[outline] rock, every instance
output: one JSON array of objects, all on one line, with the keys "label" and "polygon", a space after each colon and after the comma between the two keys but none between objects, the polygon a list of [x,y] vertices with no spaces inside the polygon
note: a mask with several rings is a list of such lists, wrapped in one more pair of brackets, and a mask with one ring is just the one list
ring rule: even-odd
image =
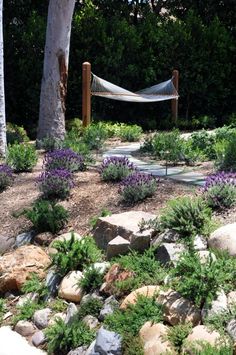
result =
[{"label": "rock", "polygon": [[101,274],[104,274],[106,270],[110,267],[110,263],[108,262],[97,262],[92,265],[96,270],[101,272]]},{"label": "rock", "polygon": [[113,295],[112,295],[106,299],[102,308],[99,315],[99,320],[102,321],[104,320],[106,316],[113,313],[115,309],[117,309],[119,307],[119,303]]},{"label": "rock", "polygon": [[106,330],[102,326],[97,333],[97,335],[95,343],[93,350],[85,354],[92,355],[98,355],[102,354],[105,355],[111,355],[109,354],[116,355],[122,355],[122,342],[121,344],[122,339],[120,335],[114,332]]},{"label": "rock", "polygon": [[[72,236],[72,232],[68,232],[70,233],[65,233],[57,237],[51,242],[49,246],[48,251],[49,254],[53,254],[57,253],[57,251],[54,247],[53,249],[53,243],[56,241],[70,240]],[[74,236],[75,240],[81,240],[82,238],[79,234],[74,232]]]},{"label": "rock", "polygon": [[1,346],[0,353],[2,355],[46,355],[46,354],[43,350],[37,349],[33,347],[28,343],[26,339],[16,332],[11,330],[9,326],[5,326],[0,328],[0,342]]},{"label": "rock", "polygon": [[49,322],[49,318],[52,312],[50,308],[44,308],[46,309],[41,309],[36,311],[33,316],[33,321],[35,324],[39,329],[43,329],[47,327]]},{"label": "rock", "polygon": [[178,240],[180,236],[176,231],[168,229],[169,230],[166,230],[162,233],[158,235],[153,239],[151,241],[151,246],[157,247],[158,246],[162,243],[176,243]]},{"label": "rock", "polygon": [[16,296],[12,293],[11,292],[7,292],[4,294],[4,298],[8,299],[9,300],[14,300]]},{"label": "rock", "polygon": [[182,244],[170,243],[162,243],[155,251],[155,258],[161,263],[165,265],[165,264],[170,263],[173,265],[177,264],[176,263],[180,258],[182,253],[186,250],[184,246]]},{"label": "rock", "polygon": [[164,320],[172,325],[183,324],[187,322],[191,323],[194,326],[200,323],[201,319],[201,315],[200,310],[195,307],[193,303],[188,300],[184,298],[177,292],[170,289],[167,291],[160,291],[159,295],[156,301],[162,305],[163,305],[164,313]]},{"label": "rock", "polygon": [[32,302],[37,301],[39,297],[37,293],[33,292],[26,294],[20,297],[16,305],[20,307],[27,303],[27,302],[31,302],[32,300]]},{"label": "rock", "polygon": [[155,285],[150,285],[148,286],[144,286],[136,290],[131,292],[123,301],[120,306],[121,309],[126,309],[129,304],[130,304],[134,305],[137,301],[138,296],[143,296],[151,298],[152,297],[156,295],[157,297],[160,289],[160,287]]},{"label": "rock", "polygon": [[211,305],[209,307],[206,303],[204,306],[202,310],[202,318],[211,317],[215,315],[217,315],[223,312],[227,312],[229,311],[227,302],[227,298],[223,290],[217,292],[216,299],[212,301]]},{"label": "rock", "polygon": [[195,250],[199,251],[206,250],[207,248],[207,240],[201,235],[196,235],[194,238],[193,245]]},{"label": "rock", "polygon": [[10,237],[2,235],[0,235],[0,255],[1,255],[10,250],[15,244],[15,239],[14,237]]},{"label": "rock", "polygon": [[49,270],[48,274],[47,274],[45,283],[48,288],[49,292],[49,296],[56,296],[58,292],[60,281],[61,283],[62,277],[58,274],[52,269],[50,270]]},{"label": "rock", "polygon": [[149,321],[144,324],[140,330],[139,334],[141,339],[142,339],[144,346],[144,355],[159,355],[167,353],[170,354],[176,354],[176,353],[170,343],[166,338],[167,337],[168,327],[167,327],[161,323],[156,324]]},{"label": "rock", "polygon": [[113,239],[108,243],[107,248],[107,259],[111,259],[111,258],[116,256],[125,254],[129,252],[130,246],[130,242],[122,237],[121,236],[117,236],[117,237]]},{"label": "rock", "polygon": [[107,249],[108,243],[118,235],[131,242],[131,248],[138,250],[144,250],[149,247],[152,231],[148,230],[141,232],[139,226],[141,221],[143,220],[147,221],[156,217],[155,215],[141,211],[130,211],[122,213],[115,214],[105,217],[100,217],[97,222],[94,232],[93,236],[95,240],[98,247],[105,250]]},{"label": "rock", "polygon": [[[184,343],[184,350],[187,351],[190,349],[193,344],[196,344],[196,349],[201,350],[201,344],[198,344],[198,342],[206,342],[212,345],[213,346],[217,345],[220,340],[220,335],[217,331],[213,331],[207,328],[206,326],[202,325],[198,325],[191,330],[193,331],[189,334]],[[193,354],[191,351],[189,353]]]},{"label": "rock", "polygon": [[91,315],[88,315],[83,318],[83,322],[92,330],[92,329],[96,329],[100,323],[99,322],[97,318]]},{"label": "rock", "polygon": [[50,259],[46,253],[39,247],[33,245],[29,245],[20,247],[12,252],[6,254],[0,258],[0,292],[4,292],[14,290],[20,290],[24,283],[29,278],[31,273],[35,273],[41,278],[45,277],[45,271],[46,267],[50,264]]},{"label": "rock", "polygon": [[76,303],[80,302],[81,299],[83,294],[82,288],[78,286],[78,284],[79,280],[83,277],[82,272],[78,271],[71,271],[64,277],[60,285],[58,295],[62,298],[68,301],[76,302]]},{"label": "rock", "polygon": [[60,319],[64,321],[65,323],[66,315],[67,314],[60,312],[55,314],[51,317],[51,318],[48,323],[48,326],[51,326],[55,324],[56,322],[56,320]]},{"label": "rock", "polygon": [[236,223],[232,223],[221,227],[216,230],[211,234],[209,240],[208,238],[208,243],[209,247],[215,249],[228,251],[229,255],[234,256],[236,256]]},{"label": "rock", "polygon": [[74,303],[70,303],[67,308],[66,316],[65,321],[66,325],[67,324],[71,323],[75,315],[77,314],[78,310],[75,304]]},{"label": "rock", "polygon": [[32,322],[30,322],[26,320],[19,320],[15,326],[14,330],[21,335],[25,337],[31,335],[35,333],[37,329]]},{"label": "rock", "polygon": [[75,349],[70,351],[67,355],[85,355],[87,348],[84,346],[80,346],[82,347],[79,347]]},{"label": "rock", "polygon": [[232,339],[233,339],[234,343],[236,342],[236,319],[233,319],[229,321],[226,328],[227,333],[229,334]]},{"label": "rock", "polygon": [[202,251],[198,251],[198,256],[199,254],[201,264],[208,263],[206,262],[210,261],[210,257],[212,260],[212,261],[216,261],[216,257],[215,254],[207,250],[200,250]]},{"label": "rock", "polygon": [[235,307],[236,305],[236,291],[231,291],[227,296],[227,300],[228,306],[230,309]]},{"label": "rock", "polygon": [[101,292],[108,294],[113,294],[114,288],[114,283],[117,281],[123,281],[129,278],[134,276],[134,273],[130,271],[125,270],[118,264],[113,264],[107,273],[104,278],[105,279],[105,283],[101,286],[100,291]]},{"label": "rock", "polygon": [[47,246],[53,241],[54,237],[52,233],[48,232],[45,232],[37,234],[34,238],[34,242],[35,242],[40,245],[43,246]]},{"label": "rock", "polygon": [[43,332],[44,331],[39,331],[35,332],[31,339],[33,345],[37,347],[44,344],[46,341],[46,337]]},{"label": "rock", "polygon": [[30,244],[33,239],[35,235],[35,231],[28,231],[30,232],[26,232],[21,234],[16,237],[15,243],[15,247],[19,247],[25,245]]}]

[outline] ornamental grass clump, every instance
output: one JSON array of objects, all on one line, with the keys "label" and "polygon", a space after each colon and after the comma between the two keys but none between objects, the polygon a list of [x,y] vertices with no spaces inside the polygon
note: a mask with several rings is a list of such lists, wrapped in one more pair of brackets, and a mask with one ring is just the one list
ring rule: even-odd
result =
[{"label": "ornamental grass clump", "polygon": [[121,181],[119,192],[125,202],[132,203],[143,200],[148,197],[152,196],[155,192],[157,187],[157,181],[158,181],[155,177],[150,174],[147,174],[139,172],[135,172],[124,179]]},{"label": "ornamental grass clump", "polygon": [[127,157],[123,157],[114,156],[106,158],[105,158],[102,163],[100,168],[100,172],[102,180],[107,181],[120,181],[135,171],[135,167],[133,163],[131,163]]},{"label": "ornamental grass clump", "polygon": [[46,198],[59,198],[63,199],[69,196],[70,192],[70,190],[74,187],[74,183],[73,176],[71,172],[65,169],[55,169],[41,173],[37,181],[40,190]]},{"label": "ornamental grass clump", "polygon": [[229,208],[236,204],[236,173],[218,172],[220,173],[213,174],[207,177],[203,190],[205,199],[208,206],[215,210],[220,209]]},{"label": "ornamental grass clump", "polygon": [[57,149],[53,151],[48,152],[45,157],[44,162],[44,167],[46,171],[57,169],[65,169],[71,172],[79,171],[83,171],[85,169],[85,165],[83,156],[75,152],[69,148],[64,148],[66,149]]},{"label": "ornamental grass clump", "polygon": [[0,192],[1,192],[5,189],[12,184],[14,178],[13,177],[13,172],[11,168],[7,165],[6,164],[2,164],[1,166],[0,164]]}]

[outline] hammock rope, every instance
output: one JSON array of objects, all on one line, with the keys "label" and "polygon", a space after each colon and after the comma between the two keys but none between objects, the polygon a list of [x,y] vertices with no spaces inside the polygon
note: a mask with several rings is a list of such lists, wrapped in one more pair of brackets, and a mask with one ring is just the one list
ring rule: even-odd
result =
[{"label": "hammock rope", "polygon": [[132,92],[128,90],[122,88],[96,76],[96,75],[92,74],[92,78],[91,93],[94,96],[98,96],[107,98],[115,100],[133,102],[155,102],[167,100],[178,99],[178,93],[173,83],[172,79],[166,81],[161,83],[142,90],[136,92]]}]

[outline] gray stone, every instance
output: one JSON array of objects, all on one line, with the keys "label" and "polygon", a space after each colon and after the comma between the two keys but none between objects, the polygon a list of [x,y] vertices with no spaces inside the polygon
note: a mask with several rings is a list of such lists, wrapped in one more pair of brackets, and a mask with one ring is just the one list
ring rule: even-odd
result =
[{"label": "gray stone", "polygon": [[199,251],[206,250],[207,248],[207,241],[204,237],[200,235],[196,235],[194,238],[193,245],[195,250]]},{"label": "gray stone", "polygon": [[216,257],[215,254],[207,250],[201,250],[197,252],[200,258],[201,265],[202,264],[209,262],[210,260],[215,261],[216,261]]},{"label": "gray stone", "polygon": [[232,321],[231,319],[227,325],[226,330],[229,335],[230,335],[234,342],[236,342],[236,320],[234,319],[232,319]]},{"label": "gray stone", "polygon": [[155,246],[154,247],[158,246],[162,243],[173,243],[177,242],[179,238],[179,234],[176,232],[172,230],[168,229],[169,230],[166,230],[162,233],[154,237],[151,242],[151,246]]},{"label": "gray stone", "polygon": [[53,269],[49,270],[48,274],[47,274],[45,283],[48,288],[50,297],[51,296],[56,296],[58,292],[59,286],[62,279],[62,277],[53,270],[51,270]]},{"label": "gray stone", "polygon": [[32,302],[37,301],[39,297],[37,293],[33,292],[26,294],[20,297],[16,305],[20,307],[27,303],[27,302],[32,301]]},{"label": "gray stone", "polygon": [[35,235],[35,231],[28,231],[30,232],[26,232],[21,234],[17,236],[15,242],[15,246],[18,247],[28,244],[30,244]]},{"label": "gray stone", "polygon": [[[147,221],[156,217],[155,215],[141,211],[129,211],[123,213],[115,214],[105,217],[100,217],[97,222],[93,235],[97,245],[102,249],[106,250],[108,243],[118,235],[131,242],[131,247],[143,250],[148,244],[149,246],[152,230],[141,232],[139,225],[142,220]],[[147,243],[143,246],[143,240]]]},{"label": "gray stone", "polygon": [[77,314],[78,310],[75,304],[74,303],[70,303],[68,306],[66,314],[65,323],[67,324],[71,323],[75,315]]},{"label": "gray stone", "polygon": [[214,248],[212,249],[224,250],[228,252],[230,256],[236,256],[236,223],[232,223],[221,227],[216,230],[211,234],[209,239],[208,242],[209,247]]},{"label": "gray stone", "polygon": [[217,292],[217,296],[215,300],[214,299],[209,307],[207,304],[204,305],[201,314],[202,312],[202,318],[210,317],[221,314],[221,313],[225,312],[229,312],[228,304],[227,301],[227,297],[224,291],[222,290]]},{"label": "gray stone", "polygon": [[96,329],[100,323],[99,322],[97,318],[91,315],[88,315],[83,318],[83,322],[92,330],[92,329]]},{"label": "gray stone", "polygon": [[46,337],[42,331],[38,331],[36,332],[35,332],[31,339],[33,345],[37,347],[44,344],[46,341]]},{"label": "gray stone", "polygon": [[89,355],[122,355],[122,342],[121,344],[122,339],[120,335],[114,332],[110,331],[107,330],[102,327],[101,327],[98,332],[93,350],[91,351]]},{"label": "gray stone", "polygon": [[39,329],[43,329],[47,327],[49,322],[49,318],[52,312],[50,308],[46,308],[44,309],[38,310],[34,313],[33,317],[33,321],[35,324]]},{"label": "gray stone", "polygon": [[171,263],[174,266],[179,259],[181,255],[185,250],[185,248],[182,244],[168,243],[163,243],[156,249],[155,254],[156,259],[162,263],[163,264]]},{"label": "gray stone", "polygon": [[106,316],[113,313],[115,309],[117,309],[119,307],[119,303],[113,295],[106,299],[102,308],[99,315],[99,320],[102,321],[104,320]]},{"label": "gray stone", "polygon": [[111,264],[108,262],[97,262],[93,264],[93,266],[96,270],[101,272],[101,274],[104,274],[108,268],[109,268]]},{"label": "gray stone", "polygon": [[128,253],[130,248],[130,242],[122,237],[121,236],[117,236],[117,237],[113,239],[108,243],[107,248],[107,259],[111,259],[113,257],[124,254]]},{"label": "gray stone", "polygon": [[232,310],[235,308],[236,304],[236,291],[232,291],[228,293],[227,296],[227,301],[229,309]]},{"label": "gray stone", "polygon": [[79,347],[75,349],[70,351],[67,355],[85,355],[86,353],[87,348],[84,346],[80,346],[82,347]]},{"label": "gray stone", "polygon": [[15,244],[15,239],[14,237],[10,237],[2,235],[0,235],[0,255],[1,255],[10,250]]},{"label": "gray stone", "polygon": [[31,335],[35,333],[37,329],[34,325],[34,324],[26,320],[19,320],[15,326],[14,330],[21,335],[26,337],[27,336]]},{"label": "gray stone", "polygon": [[94,293],[84,295],[82,298],[80,303],[81,305],[89,300],[94,299],[101,300],[99,301],[103,302],[103,297],[98,295],[98,294],[94,292]]}]

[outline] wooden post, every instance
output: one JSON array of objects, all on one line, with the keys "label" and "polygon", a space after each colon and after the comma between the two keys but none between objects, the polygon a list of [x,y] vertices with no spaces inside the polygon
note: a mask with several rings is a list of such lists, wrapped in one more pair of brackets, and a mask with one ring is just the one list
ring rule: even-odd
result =
[{"label": "wooden post", "polygon": [[88,62],[84,62],[82,65],[82,117],[83,127],[87,127],[90,123],[91,119],[91,87],[90,89],[91,81],[91,64]]},{"label": "wooden post", "polygon": [[[172,99],[171,102],[172,120],[175,124],[177,123],[178,113],[178,99]],[[178,93],[179,85],[179,74],[178,70],[173,70],[172,74],[173,78],[173,83]]]}]

